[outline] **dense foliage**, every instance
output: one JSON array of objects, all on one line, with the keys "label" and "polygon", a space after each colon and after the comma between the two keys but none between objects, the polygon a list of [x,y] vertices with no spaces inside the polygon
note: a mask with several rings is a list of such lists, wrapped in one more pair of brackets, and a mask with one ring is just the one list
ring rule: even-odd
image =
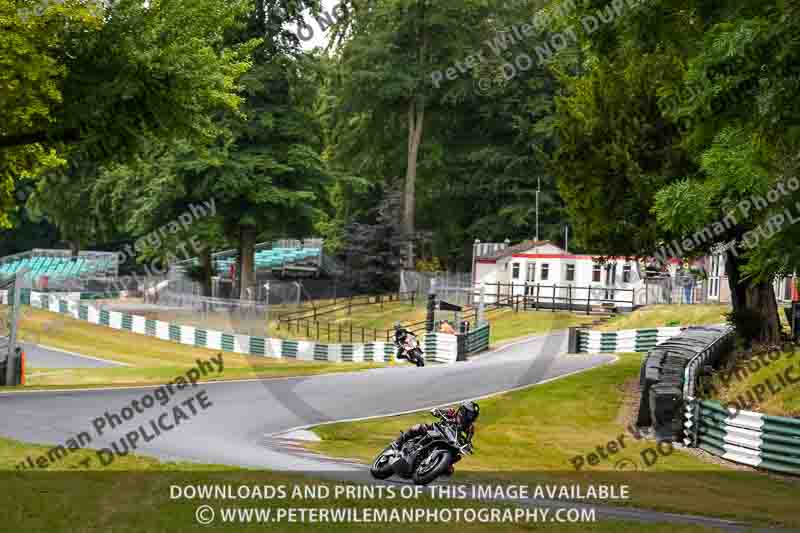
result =
[{"label": "dense foliage", "polygon": [[[568,227],[570,250],[612,255],[658,256],[665,245],[702,234],[705,238],[681,251],[687,257],[725,249],[735,313],[760,316],[756,337],[774,341],[778,326],[771,283],[776,275],[794,272],[800,260],[800,230],[788,214],[800,219],[800,191],[790,189],[761,208],[742,213],[742,205],[791,182],[799,167],[800,15],[795,2],[656,0],[645,2],[534,0],[342,0],[330,14],[315,0],[158,1],[119,0],[102,9],[90,1],[66,0],[39,10],[35,0],[0,0],[0,224],[26,236],[48,227],[41,240],[52,244],[52,227],[74,251],[90,246],[113,248],[174,220],[189,204],[214,198],[218,212],[157,247],[139,250],[139,259],[172,256],[179,243],[194,236],[206,244],[193,275],[209,284],[213,249],[238,248],[241,293],[254,284],[252,250],[258,240],[320,234],[362,287],[387,287],[400,267],[469,269],[472,242],[544,238],[562,245]],[[308,23],[328,36],[326,50],[304,50],[300,30]]]}]

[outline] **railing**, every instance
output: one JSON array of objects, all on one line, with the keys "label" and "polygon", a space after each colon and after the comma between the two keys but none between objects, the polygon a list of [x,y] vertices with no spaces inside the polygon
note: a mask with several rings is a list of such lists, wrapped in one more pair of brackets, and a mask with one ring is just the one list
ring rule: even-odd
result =
[{"label": "railing", "polygon": [[598,286],[586,286],[531,283],[498,283],[484,283],[486,289],[485,296],[499,302],[504,300],[513,302],[518,310],[520,303],[525,310],[534,309],[581,311],[590,314],[593,306],[629,307],[634,308],[636,304],[635,289]]},{"label": "railing", "polygon": [[[338,342],[393,342],[394,329],[369,328],[355,325],[351,322],[347,323],[298,318],[287,319],[281,318],[279,322],[279,330],[319,341]],[[424,332],[426,327],[426,320],[410,324],[403,323],[404,328],[418,335]]]},{"label": "railing", "polygon": [[312,310],[301,310],[286,314],[281,317],[281,321],[288,322],[309,319],[316,320],[320,317],[346,310],[348,315],[351,314],[353,308],[374,305],[379,305],[382,311],[384,304],[395,302],[406,302],[415,305],[416,303],[415,293],[402,293],[398,292],[381,295],[375,295],[351,296],[343,298],[334,298],[334,302],[321,306],[317,307],[312,299],[309,301],[312,307]]}]

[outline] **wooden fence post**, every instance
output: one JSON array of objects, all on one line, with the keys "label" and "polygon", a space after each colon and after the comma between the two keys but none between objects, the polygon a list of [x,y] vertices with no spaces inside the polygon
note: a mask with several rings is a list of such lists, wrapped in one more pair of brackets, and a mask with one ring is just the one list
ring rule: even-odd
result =
[{"label": "wooden fence post", "polygon": [[590,314],[591,302],[591,286],[587,286],[587,301],[586,314],[588,315]]}]

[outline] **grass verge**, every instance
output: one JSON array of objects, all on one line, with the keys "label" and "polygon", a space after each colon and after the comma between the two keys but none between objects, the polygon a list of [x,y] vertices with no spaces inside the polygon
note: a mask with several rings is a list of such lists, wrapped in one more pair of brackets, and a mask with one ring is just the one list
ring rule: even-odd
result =
[{"label": "grass verge", "polygon": [[[638,440],[628,427],[636,411],[636,398],[629,386],[637,381],[643,354],[622,354],[618,363],[524,390],[498,396],[481,402],[482,412],[475,439],[476,454],[465,459],[457,467],[458,475],[467,479],[499,479],[534,482],[544,479],[624,479],[631,487],[632,505],[664,511],[708,515],[768,524],[775,522],[785,525],[800,526],[796,505],[800,484],[752,472],[734,471],[714,463],[699,460],[694,453],[678,449],[659,453],[653,441]],[[424,413],[361,422],[327,425],[314,428],[323,441],[309,446],[328,455],[369,460],[403,429],[430,417]],[[608,459],[599,458],[596,465],[590,465],[590,453],[599,455],[598,448],[603,449]],[[612,454],[608,443],[619,442],[621,434],[625,445]],[[585,461],[579,472],[574,471],[578,456]],[[646,464],[654,455],[658,458],[652,465]]]},{"label": "grass verge", "polygon": [[650,328],[673,326],[682,326],[716,324],[726,322],[724,314],[730,312],[730,305],[717,305],[693,304],[691,305],[652,305],[641,308],[629,313],[615,316],[607,322],[594,328],[603,331]]},{"label": "grass verge", "polygon": [[[28,386],[93,385],[126,385],[162,383],[171,379],[196,365],[196,359],[207,360],[218,355],[217,351],[175,343],[125,331],[92,324],[59,314],[26,307],[20,326],[20,339],[64,350],[130,364],[130,367],[79,369],[42,369],[28,368]],[[209,375],[206,379],[212,380],[301,376],[334,372],[353,371],[382,366],[375,364],[335,364],[307,362],[246,356],[228,352],[223,352],[224,368],[222,372]]]},{"label": "grass verge", "polygon": [[754,411],[777,416],[800,417],[800,354],[795,346],[792,350],[780,351],[769,351],[761,349],[752,353],[739,354],[735,359],[735,363],[715,374],[711,381],[708,396],[721,401],[741,410]]}]

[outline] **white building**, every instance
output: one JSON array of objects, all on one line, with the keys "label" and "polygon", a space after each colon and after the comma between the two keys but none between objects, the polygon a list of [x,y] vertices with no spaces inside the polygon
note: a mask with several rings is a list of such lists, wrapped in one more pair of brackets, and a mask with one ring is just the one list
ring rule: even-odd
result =
[{"label": "white building", "polygon": [[473,261],[473,285],[477,288],[484,287],[487,302],[492,302],[513,296],[528,296],[539,307],[571,307],[608,305],[620,308],[630,308],[644,303],[645,296],[640,263],[635,260],[621,257],[606,258],[602,262],[598,256],[570,254],[548,241],[527,240],[517,245],[500,248],[496,246],[487,253],[476,242],[476,255]]},{"label": "white building", "polygon": [[636,258],[618,257],[605,257],[589,254],[571,254],[549,241],[528,240],[513,246],[506,243],[475,243],[473,249],[472,284],[478,291],[483,287],[487,302],[502,301],[512,296],[528,296],[528,305],[546,308],[553,307],[580,309],[602,306],[614,307],[622,311],[637,306],[656,303],[695,303],[730,302],[730,293],[722,255],[707,256],[693,261],[691,267],[706,271],[705,279],[699,279],[685,271],[682,260],[671,259],[661,272],[645,272],[645,262]]}]

